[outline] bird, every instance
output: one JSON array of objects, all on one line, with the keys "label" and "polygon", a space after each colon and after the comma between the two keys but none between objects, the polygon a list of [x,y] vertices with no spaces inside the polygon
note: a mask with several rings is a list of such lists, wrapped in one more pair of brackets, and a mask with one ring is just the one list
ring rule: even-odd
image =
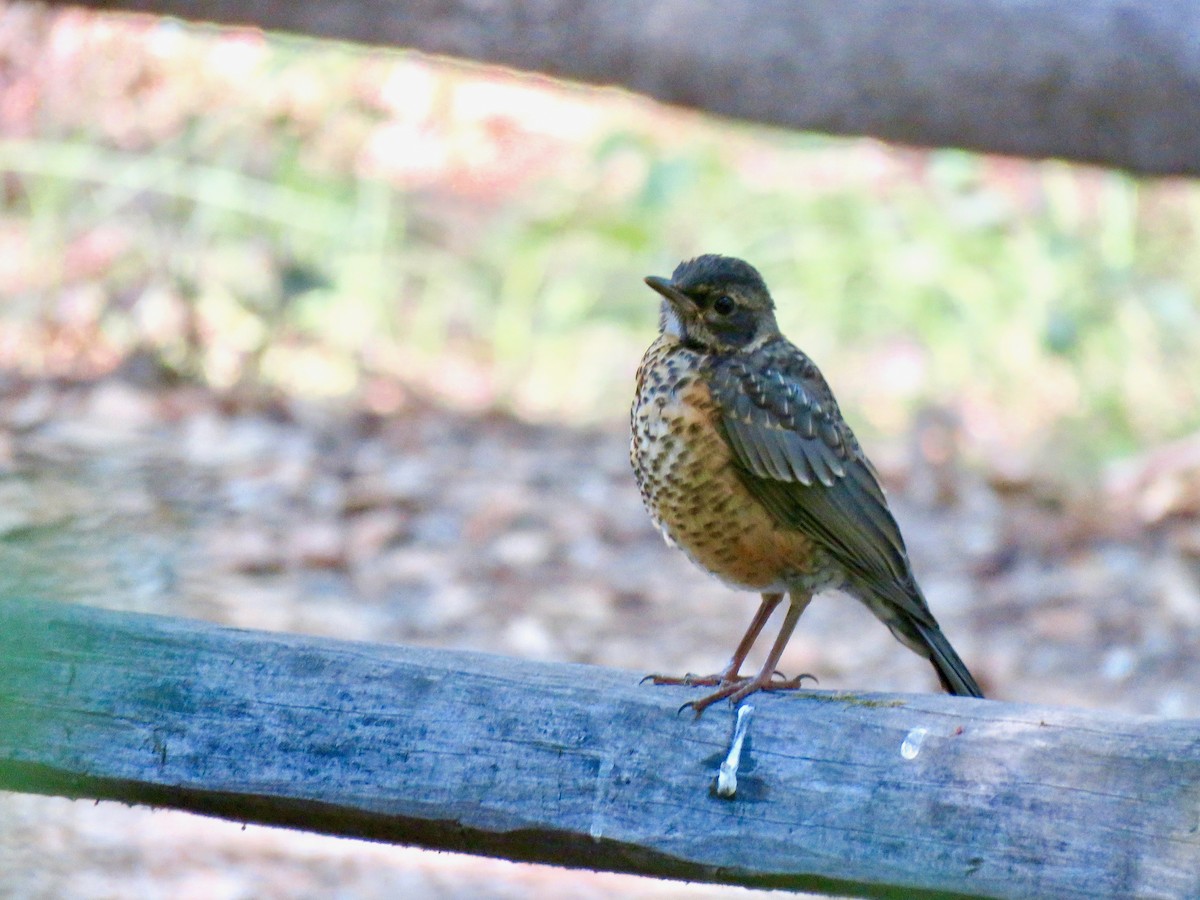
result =
[{"label": "bird", "polygon": [[[816,593],[838,589],[862,602],[900,642],[931,662],[945,692],[982,699],[982,690],[939,627],[914,576],[903,537],[890,510],[877,473],[841,413],[831,389],[815,363],[780,332],[769,287],[752,264],[730,256],[707,254],[679,263],[670,278],[647,276],[644,282],[660,296],[659,333],[639,364],[631,413],[631,463],[645,508],[668,544],[678,547],[697,565],[731,587],[760,593],[762,601],[724,670],[711,676],[646,676],[655,683],[711,686],[717,690],[688,704],[697,715],[722,698],[736,704],[759,690],[798,689],[806,676],[785,679],[775,669],[801,615]],[[789,602],[778,634],[760,671],[752,677],[739,673],[746,657],[785,594]]]}]

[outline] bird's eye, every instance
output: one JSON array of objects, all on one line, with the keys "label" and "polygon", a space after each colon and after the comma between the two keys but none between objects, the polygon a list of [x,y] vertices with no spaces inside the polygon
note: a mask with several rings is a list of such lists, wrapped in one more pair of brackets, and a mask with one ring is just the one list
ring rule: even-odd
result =
[{"label": "bird's eye", "polygon": [[728,295],[720,295],[714,302],[712,308],[716,313],[723,316],[728,315],[734,311],[736,304],[732,297]]}]

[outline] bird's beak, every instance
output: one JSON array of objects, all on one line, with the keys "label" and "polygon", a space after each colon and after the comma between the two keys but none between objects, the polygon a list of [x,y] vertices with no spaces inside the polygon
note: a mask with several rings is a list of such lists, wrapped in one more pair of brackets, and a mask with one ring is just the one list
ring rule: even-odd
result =
[{"label": "bird's beak", "polygon": [[689,297],[675,287],[671,280],[656,276],[647,276],[644,280],[647,285],[667,300],[676,308],[681,310],[693,305]]}]

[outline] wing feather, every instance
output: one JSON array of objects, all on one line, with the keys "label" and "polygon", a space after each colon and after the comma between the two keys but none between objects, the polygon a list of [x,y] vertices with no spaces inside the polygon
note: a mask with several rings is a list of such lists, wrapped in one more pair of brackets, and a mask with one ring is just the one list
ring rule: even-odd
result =
[{"label": "wing feather", "polygon": [[755,370],[731,358],[713,367],[712,388],[720,408],[727,412],[722,421],[724,435],[734,454],[743,483],[782,526],[800,530],[823,546],[859,585],[887,599],[920,622],[937,627],[912,574],[904,542],[875,473],[839,413],[831,392],[816,367],[795,347],[780,338],[778,349],[762,348],[774,364]]}]

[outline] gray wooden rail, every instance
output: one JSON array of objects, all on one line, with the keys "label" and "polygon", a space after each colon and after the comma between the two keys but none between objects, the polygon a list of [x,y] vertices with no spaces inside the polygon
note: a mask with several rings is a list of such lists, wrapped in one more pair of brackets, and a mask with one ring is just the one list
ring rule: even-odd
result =
[{"label": "gray wooden rail", "polygon": [[402,0],[50,0],[57,4],[149,13],[425,50],[600,84],[617,84],[662,100],[740,118],[835,134],[862,134],[928,146],[949,146],[1034,157],[1056,156],[1156,174],[1200,175],[1200,6],[1192,0],[657,0]]},{"label": "gray wooden rail", "polygon": [[364,644],[224,628],[205,623],[54,604],[0,601],[0,789],[166,806],[231,819],[523,860],[675,878],[876,896],[1200,897],[1200,724],[924,695],[839,695],[818,691],[758,698],[733,800],[716,797],[711,784],[729,743],[732,711],[716,707],[698,721],[675,712],[689,690],[638,685],[638,674],[577,665],[550,665],[469,653]]}]

